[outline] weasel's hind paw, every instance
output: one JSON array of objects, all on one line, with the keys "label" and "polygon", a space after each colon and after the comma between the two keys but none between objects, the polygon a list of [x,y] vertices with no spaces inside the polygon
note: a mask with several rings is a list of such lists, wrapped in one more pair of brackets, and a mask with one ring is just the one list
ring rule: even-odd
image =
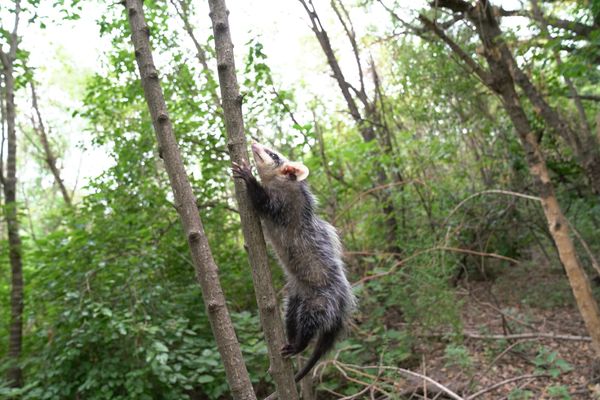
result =
[{"label": "weasel's hind paw", "polygon": [[298,354],[297,353],[294,346],[290,344],[285,344],[281,349],[281,354],[284,358],[288,358],[296,354]]}]

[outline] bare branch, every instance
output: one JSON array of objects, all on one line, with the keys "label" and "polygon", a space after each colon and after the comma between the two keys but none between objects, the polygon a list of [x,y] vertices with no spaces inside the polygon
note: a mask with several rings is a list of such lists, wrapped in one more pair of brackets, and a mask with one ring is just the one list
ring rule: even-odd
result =
[{"label": "bare branch", "polygon": [[434,8],[446,8],[456,13],[470,13],[474,7],[468,2],[461,0],[435,0],[430,2],[430,6]]},{"label": "bare branch", "polygon": [[15,13],[14,24],[13,29],[10,35],[9,44],[9,49],[8,53],[5,53],[0,46],[0,61],[3,65],[4,69],[12,68],[12,63],[15,59],[18,45],[18,30],[20,18],[21,4],[21,0],[15,0],[15,8],[14,15]]},{"label": "bare branch", "polygon": [[584,24],[580,22],[567,20],[562,19],[551,16],[547,16],[545,19],[549,25],[561,29],[575,33],[578,36],[585,38],[589,38],[593,31],[600,28],[597,26],[592,26]]},{"label": "bare branch", "polygon": [[[5,94],[4,92],[5,88],[0,84],[0,115],[1,131],[0,154],[0,182],[3,186],[5,185],[4,164],[4,147],[6,139],[6,130],[5,132],[6,124]],[[0,82],[4,82],[3,74],[0,74]],[[0,50],[1,53],[1,47]]]},{"label": "bare branch", "polygon": [[19,231],[18,205],[17,198],[17,158],[16,111],[14,97],[15,89],[14,64],[18,43],[17,31],[19,22],[20,6],[20,0],[16,0],[14,16],[15,18],[14,27],[9,39],[10,47],[8,54],[1,52],[0,57],[3,65],[4,85],[4,92],[6,111],[4,115],[7,127],[7,151],[6,174],[3,184],[3,188],[6,208],[5,213],[8,235],[9,258],[11,267],[11,293],[10,297],[11,315],[9,329],[8,348],[7,355],[11,363],[7,371],[7,379],[10,387],[19,388],[23,386],[23,378],[22,369],[19,361],[22,351],[23,324],[24,294],[23,271],[21,237]]},{"label": "bare branch", "polygon": [[[331,6],[343,27],[346,34],[350,42],[357,66],[360,83],[360,90],[356,91],[358,96],[366,107],[368,103],[366,96],[364,81],[364,76],[361,61],[360,54],[357,43],[354,28],[349,15],[341,0],[331,0]],[[336,4],[337,2],[344,16],[342,15]]]},{"label": "bare branch", "polygon": [[526,375],[510,378],[497,383],[487,388],[481,390],[466,398],[466,400],[471,400],[476,398],[484,394],[494,390],[504,385],[521,380],[528,379],[532,379],[547,378],[552,375],[546,374],[529,374],[531,375]]},{"label": "bare branch", "polygon": [[17,35],[20,18],[21,4],[21,0],[15,0],[15,15],[14,26],[11,35],[9,56],[11,60],[15,60],[18,44],[18,35]]},{"label": "bare branch", "polygon": [[[570,96],[574,102],[580,118],[580,124],[583,129],[585,135],[591,136],[591,127],[588,121],[583,104],[574,83],[568,75],[563,74],[563,78],[570,92]],[[544,17],[537,0],[531,0],[531,3],[534,17],[539,23],[542,34],[548,38],[550,38],[550,34],[547,27],[548,23]],[[558,67],[562,66],[562,58],[559,52],[555,49],[552,50]]]},{"label": "bare branch", "polygon": [[507,10],[501,7],[495,7],[494,11],[496,16],[507,17],[514,17],[518,16],[523,17],[530,17],[530,15],[527,11],[522,9],[512,10]]},{"label": "bare branch", "polygon": [[445,43],[449,46],[458,57],[466,64],[469,69],[485,83],[490,82],[491,80],[490,74],[486,71],[474,60],[455,42],[435,23],[429,19],[424,14],[420,14],[419,18],[423,23],[425,27],[434,33]]},{"label": "bare branch", "polygon": [[[592,101],[596,102],[600,102],[600,95],[584,94],[578,94],[577,97],[582,100]],[[568,93],[567,97],[572,98],[572,95]]]},{"label": "bare branch", "polygon": [[573,341],[591,342],[592,341],[591,337],[587,336],[566,335],[551,333],[537,332],[517,334],[503,335],[484,335],[474,332],[464,332],[463,335],[467,337],[472,339],[495,340],[516,340],[529,339],[542,338],[558,340]]},{"label": "bare branch", "polygon": [[197,39],[193,28],[190,22],[189,7],[185,0],[170,0],[170,1],[179,17],[184,25],[184,29],[192,41],[196,50],[196,57],[202,67],[205,77],[211,86],[209,89],[210,96],[219,113],[221,112],[220,110],[221,102],[218,94],[215,88],[214,82],[211,71],[208,65],[206,53]]},{"label": "bare branch", "polygon": [[312,25],[312,29],[316,36],[326,56],[329,65],[332,71],[334,78],[337,82],[339,87],[346,102],[350,113],[355,122],[361,124],[364,122],[357,105],[349,90],[349,85],[336,58],[330,41],[327,33],[324,29],[317,13],[311,0],[309,0],[310,8],[305,0],[299,0],[306,11],[310,19]]},{"label": "bare branch", "polygon": [[[394,371],[411,379],[417,378],[419,381],[425,381],[444,393],[449,397],[456,400],[464,400],[463,398],[447,387],[429,377],[419,373],[409,370],[392,366],[378,365],[374,365],[362,366],[344,363],[341,363],[335,359],[331,362],[347,377],[348,377],[344,370],[351,371],[363,376],[373,379],[377,377],[363,372],[365,370],[375,369],[379,371],[387,370]],[[365,385],[364,381],[362,384]]]},{"label": "bare branch", "polygon": [[38,104],[38,99],[34,81],[31,79],[30,84],[32,99],[32,105],[37,117],[37,126],[34,119],[32,117],[32,124],[40,139],[42,145],[44,156],[44,160],[50,170],[66,204],[71,207],[72,203],[72,200],[63,181],[59,170],[57,166],[56,157],[51,148],[46,130]]}]

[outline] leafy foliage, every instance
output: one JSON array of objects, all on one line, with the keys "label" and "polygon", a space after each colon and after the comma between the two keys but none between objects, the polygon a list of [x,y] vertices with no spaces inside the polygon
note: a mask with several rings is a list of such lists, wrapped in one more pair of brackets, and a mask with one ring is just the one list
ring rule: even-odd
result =
[{"label": "leafy foliage", "polygon": [[[271,144],[292,159],[300,159],[311,169],[310,184],[319,201],[323,216],[338,227],[345,247],[348,273],[361,304],[349,336],[340,343],[332,361],[318,371],[325,374],[321,388],[343,395],[354,395],[364,389],[363,378],[382,385],[382,394],[396,390],[397,367],[418,367],[424,352],[439,338],[442,364],[473,378],[478,362],[464,342],[462,310],[466,299],[457,287],[479,281],[502,288],[528,276],[543,254],[553,272],[561,271],[538,203],[511,196],[511,192],[534,194],[523,152],[500,100],[492,95],[456,61],[446,47],[414,35],[397,35],[397,30],[406,26],[393,17],[389,33],[372,29],[360,40],[373,52],[372,72],[382,75],[379,93],[367,83],[367,91],[390,134],[391,145],[386,147],[382,136],[368,142],[360,136],[360,127],[335,105],[318,97],[304,104],[297,100],[296,87],[280,87],[262,42],[252,36],[236,53],[245,55],[239,73],[248,136]],[[97,18],[99,34],[111,44],[97,72],[86,78],[82,105],[69,111],[86,122],[95,147],[109,154],[112,163],[80,192],[73,208],[54,198],[55,188],[41,185],[42,175],[23,188],[33,204],[22,211],[26,287],[25,340],[22,361],[27,385],[20,389],[8,388],[2,374],[9,362],[0,346],[0,396],[28,399],[228,399],[228,389],[169,187],[137,74],[128,26],[121,7],[107,3]],[[187,38],[171,2],[146,0],[144,4],[162,85],[185,165],[192,183],[248,369],[258,394],[269,393],[268,363],[232,192],[226,141],[214,71],[204,69],[186,43]],[[581,124],[564,82],[567,77],[583,92],[597,94],[599,29],[583,39],[564,29],[551,28],[551,38],[523,38],[516,28],[505,35],[534,82],[574,125]],[[587,243],[577,242],[582,253],[599,254],[600,205],[570,144],[548,131],[530,104],[524,103],[530,122],[542,139],[541,144],[567,217]],[[521,290],[520,307],[557,308],[572,303],[566,283],[562,280]],[[521,344],[515,350],[532,353],[536,370],[557,378],[575,369],[555,351]],[[9,272],[6,238],[0,244],[0,344],[8,341],[9,301]],[[590,25],[596,2],[546,2],[551,11]],[[19,49],[16,72],[20,96],[37,71],[27,68],[31,49]],[[387,193],[399,230],[395,243],[387,243],[381,193]],[[86,11],[80,0],[54,0],[61,20],[76,20]],[[472,33],[452,26],[456,41],[478,60],[478,45]],[[27,1],[25,10],[31,24],[59,23],[36,13],[38,1]],[[503,327],[520,333],[521,324],[512,324],[518,309],[502,311]],[[548,397],[569,399],[565,385],[548,386]],[[211,36],[200,43],[211,66],[215,63]],[[510,343],[503,341],[486,347],[494,360]],[[529,389],[514,389],[508,399],[537,398]],[[402,179],[377,186],[376,170]],[[277,288],[283,285],[283,275],[272,258]],[[587,115],[598,113],[597,103],[584,103]],[[375,1],[356,6],[359,13],[369,11]],[[360,379],[343,379],[343,369],[358,374]],[[3,26],[0,33],[3,44],[11,32]],[[378,364],[390,367],[374,373],[369,367]],[[531,20],[530,31],[539,35],[538,23]],[[29,144],[21,163],[33,153]],[[183,0],[193,14],[193,1]],[[400,249],[392,254],[388,250],[392,244]],[[511,259],[521,262],[518,270]]]}]

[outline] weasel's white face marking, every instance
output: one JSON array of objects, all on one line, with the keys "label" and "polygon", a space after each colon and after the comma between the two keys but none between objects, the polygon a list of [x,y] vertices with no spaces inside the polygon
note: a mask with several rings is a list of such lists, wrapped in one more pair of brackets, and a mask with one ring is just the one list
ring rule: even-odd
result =
[{"label": "weasel's white face marking", "polygon": [[253,143],[251,147],[256,164],[259,169],[267,167],[276,167],[288,160],[280,154],[262,145],[257,143]]},{"label": "weasel's white face marking", "polygon": [[263,182],[267,183],[273,179],[293,180],[302,181],[307,177],[309,172],[308,168],[299,162],[292,162],[279,153],[267,147],[257,143],[253,143],[251,147],[258,172]]}]

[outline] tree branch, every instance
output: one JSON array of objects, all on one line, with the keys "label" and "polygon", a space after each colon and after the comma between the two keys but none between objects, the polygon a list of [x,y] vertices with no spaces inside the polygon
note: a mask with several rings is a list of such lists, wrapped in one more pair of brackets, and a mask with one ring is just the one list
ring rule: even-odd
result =
[{"label": "tree branch", "polygon": [[[2,78],[0,81],[0,115],[1,131],[0,154],[0,182],[3,186],[5,185],[4,164],[4,147],[6,139],[6,134],[5,130],[6,126],[5,122],[6,120],[5,97],[4,88],[1,84],[3,80]],[[4,75],[0,74],[2,77]],[[1,53],[1,46],[0,51]]]},{"label": "tree branch", "polygon": [[551,16],[546,16],[545,19],[549,25],[561,29],[573,32],[578,36],[587,38],[591,35],[593,31],[599,29],[599,27],[587,25],[576,21],[565,20]]},{"label": "tree branch", "polygon": [[455,42],[449,37],[446,34],[437,24],[427,18],[424,14],[419,14],[419,20],[423,22],[424,26],[429,30],[436,34],[443,42],[447,44],[458,57],[465,63],[467,67],[483,81],[487,85],[491,80],[490,74],[486,71],[474,60]]},{"label": "tree branch", "polygon": [[192,41],[196,50],[196,57],[202,67],[202,70],[209,85],[208,89],[212,100],[218,111],[221,107],[221,102],[218,94],[216,90],[216,83],[213,78],[212,73],[208,65],[206,53],[197,39],[193,28],[190,22],[189,7],[185,0],[170,0],[176,12],[184,25],[184,29]]},{"label": "tree branch", "polygon": [[[584,94],[578,94],[577,96],[582,100],[592,101],[596,102],[600,102],[600,95]],[[565,97],[572,98],[572,96],[573,95],[569,94]]]},{"label": "tree branch", "polygon": [[[343,27],[351,46],[357,66],[360,83],[360,90],[354,89],[357,95],[365,107],[368,107],[368,100],[366,94],[364,82],[364,75],[361,62],[360,55],[356,39],[354,28],[348,13],[341,0],[336,0],[331,0],[331,6]],[[336,1],[344,14],[344,17],[336,5]]]},{"label": "tree branch", "polygon": [[564,335],[560,334],[539,332],[525,333],[520,334],[500,335],[483,335],[478,333],[472,332],[464,332],[463,335],[469,338],[475,339],[490,340],[514,340],[531,339],[542,338],[558,340],[573,341],[591,342],[591,337],[587,336]]},{"label": "tree branch", "polygon": [[70,196],[61,177],[60,172],[56,164],[56,156],[54,155],[49,142],[48,137],[38,104],[38,99],[34,81],[30,80],[30,86],[32,98],[32,105],[37,117],[37,124],[32,116],[32,122],[34,130],[37,132],[40,139],[45,157],[44,160],[50,170],[66,204],[72,207],[72,201]]},{"label": "tree branch", "polygon": [[[583,104],[574,83],[568,75],[563,74],[563,79],[564,79],[579,115],[581,127],[582,127],[586,136],[591,136],[591,127],[588,121]],[[547,25],[548,23],[543,14],[537,0],[531,0],[531,2],[534,18],[539,22],[541,33],[549,39],[551,38]],[[559,68],[562,64],[562,58],[557,50],[553,49],[552,52]]]},{"label": "tree branch", "polygon": [[471,400],[476,398],[484,394],[494,390],[506,384],[521,380],[528,379],[547,378],[552,375],[546,374],[529,374],[531,375],[526,375],[510,378],[497,383],[487,388],[481,390],[466,398],[466,400]]},{"label": "tree branch", "polygon": [[326,57],[333,74],[334,79],[336,80],[348,107],[349,112],[357,124],[363,124],[363,119],[355,101],[350,92],[349,87],[350,86],[346,80],[339,64],[336,58],[330,41],[327,33],[324,29],[317,13],[311,0],[309,0],[310,8],[309,7],[305,0],[299,0],[308,14],[312,25],[312,29],[318,40]]}]

